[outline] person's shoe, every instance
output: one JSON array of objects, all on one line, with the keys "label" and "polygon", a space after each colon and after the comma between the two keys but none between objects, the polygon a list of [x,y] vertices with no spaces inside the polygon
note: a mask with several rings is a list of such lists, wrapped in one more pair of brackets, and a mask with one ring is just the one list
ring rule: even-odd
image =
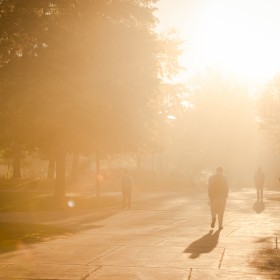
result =
[{"label": "person's shoe", "polygon": [[211,226],[211,228],[214,228],[215,226],[216,219],[212,219]]}]

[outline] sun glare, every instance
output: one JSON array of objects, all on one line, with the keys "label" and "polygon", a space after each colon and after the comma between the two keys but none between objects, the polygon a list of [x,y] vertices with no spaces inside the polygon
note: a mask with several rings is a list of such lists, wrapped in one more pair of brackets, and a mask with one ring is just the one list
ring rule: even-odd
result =
[{"label": "sun glare", "polygon": [[202,66],[209,65],[218,67],[227,72],[231,72],[247,79],[253,79],[264,80],[272,76],[279,68],[279,49],[280,41],[272,34],[271,30],[268,26],[264,26],[258,19],[252,15],[244,14],[237,10],[225,9],[220,10],[210,11],[205,15],[204,20],[198,30],[194,43],[196,50],[197,58],[197,63]]},{"label": "sun glare", "polygon": [[[280,38],[278,34],[280,26],[280,20],[277,13],[280,7],[280,2],[275,0],[261,0],[257,1],[249,0],[240,0],[186,1],[177,0],[178,7],[172,6],[165,0],[161,0],[163,3],[163,12],[162,17],[169,28],[173,23],[183,37],[182,39],[186,42],[186,48],[185,55],[182,59],[183,64],[191,71],[203,70],[207,67],[215,67],[226,73],[233,74],[242,79],[258,82],[264,82],[280,71]],[[184,7],[185,15],[181,14]],[[172,11],[175,13],[171,16]]]}]

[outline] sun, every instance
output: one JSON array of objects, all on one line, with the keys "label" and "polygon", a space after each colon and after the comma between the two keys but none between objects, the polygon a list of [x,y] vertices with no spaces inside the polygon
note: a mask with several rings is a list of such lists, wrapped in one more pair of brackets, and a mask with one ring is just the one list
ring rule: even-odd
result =
[{"label": "sun", "polygon": [[206,0],[202,1],[192,0],[186,1],[180,0],[176,0],[177,6],[171,5],[169,1],[165,0],[160,0],[162,3],[162,8],[163,12],[161,18],[171,26],[175,23],[175,27],[179,30],[182,36],[182,40],[186,42],[185,53],[181,60],[186,68],[190,71],[198,71],[210,67],[214,67],[219,69],[226,73],[233,74],[241,79],[258,82],[265,82],[273,77],[276,73],[280,72],[280,37],[278,36],[280,28],[280,19],[278,15],[280,8],[280,1],[276,0]]},{"label": "sun", "polygon": [[277,36],[270,33],[271,29],[263,25],[262,21],[252,15],[245,14],[237,10],[224,8],[210,11],[205,15],[203,20],[196,33],[193,43],[195,49],[197,64],[204,66],[216,66],[226,72],[231,72],[241,77],[249,79],[264,80],[273,75],[279,68],[279,52],[277,48],[280,44],[279,39],[277,42]]}]

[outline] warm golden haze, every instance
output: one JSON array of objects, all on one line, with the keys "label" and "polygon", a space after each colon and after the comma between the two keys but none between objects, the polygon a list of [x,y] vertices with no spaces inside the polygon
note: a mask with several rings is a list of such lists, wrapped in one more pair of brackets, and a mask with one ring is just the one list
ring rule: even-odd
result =
[{"label": "warm golden haze", "polygon": [[273,0],[263,1],[253,1],[249,0],[243,1],[236,0],[228,1],[217,0],[211,1],[185,1],[179,0],[175,1],[161,0],[159,3],[159,14],[162,21],[161,26],[163,28],[175,26],[180,34],[182,39],[186,41],[185,46],[185,55],[182,59],[183,65],[187,65],[189,70],[194,72],[203,71],[208,67],[219,69],[226,74],[237,76],[239,79],[255,83],[264,82],[272,78],[280,69],[280,57],[279,53],[280,41],[278,34],[280,26],[280,20],[278,14],[280,7],[279,1]]},{"label": "warm golden haze", "polygon": [[[7,177],[19,178],[25,174],[32,174],[26,162],[38,161],[42,167],[35,174],[55,181],[54,191],[60,203],[67,191],[68,180],[79,185],[79,161],[84,160],[88,163],[82,166],[91,175],[97,197],[102,193],[102,185],[112,183],[119,175],[120,169],[127,167],[134,169],[139,178],[151,178],[153,173],[158,172],[158,186],[169,186],[168,178],[180,178],[180,185],[190,186],[202,183],[215,166],[223,165],[235,186],[252,184],[250,175],[260,163],[270,172],[271,182],[275,183],[278,177],[276,170],[269,167],[278,163],[274,151],[277,146],[278,125],[277,96],[270,94],[278,91],[279,83],[277,79],[270,85],[260,101],[252,97],[252,84],[243,81],[262,82],[275,72],[278,65],[278,43],[276,33],[279,21],[275,11],[278,3],[271,1],[254,3],[250,1],[181,1],[152,0],[78,1],[2,1],[0,21],[0,126],[1,130],[0,143],[3,172]],[[161,31],[166,23],[178,28],[180,32]],[[259,129],[261,127],[274,137],[276,144],[271,143]],[[118,170],[114,176],[108,175],[112,166]]]},{"label": "warm golden haze", "polygon": [[270,0],[7,0],[0,0],[0,280],[22,279],[93,280],[153,280],[280,279],[279,223],[280,193],[280,40],[279,2]]}]

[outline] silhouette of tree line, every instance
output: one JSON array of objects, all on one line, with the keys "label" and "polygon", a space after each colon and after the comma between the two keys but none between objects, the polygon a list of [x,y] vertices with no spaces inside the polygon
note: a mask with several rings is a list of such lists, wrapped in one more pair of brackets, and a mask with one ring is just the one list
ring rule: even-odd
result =
[{"label": "silhouette of tree line", "polygon": [[48,179],[55,177],[55,194],[60,201],[63,197],[65,190],[65,159],[67,153],[95,153],[97,160],[102,153],[117,153],[123,150],[134,152],[148,147],[155,149],[159,145],[155,135],[156,123],[165,120],[159,118],[158,114],[162,92],[160,88],[164,83],[164,77],[177,74],[179,68],[178,57],[180,53],[178,43],[171,38],[163,37],[155,30],[157,19],[154,13],[156,0],[107,1],[101,0],[70,1],[50,0],[25,1],[21,0],[0,0],[0,124],[1,128],[0,145],[3,150],[10,150],[13,156],[13,178],[20,178],[20,162],[22,150],[38,149],[49,161]]}]

